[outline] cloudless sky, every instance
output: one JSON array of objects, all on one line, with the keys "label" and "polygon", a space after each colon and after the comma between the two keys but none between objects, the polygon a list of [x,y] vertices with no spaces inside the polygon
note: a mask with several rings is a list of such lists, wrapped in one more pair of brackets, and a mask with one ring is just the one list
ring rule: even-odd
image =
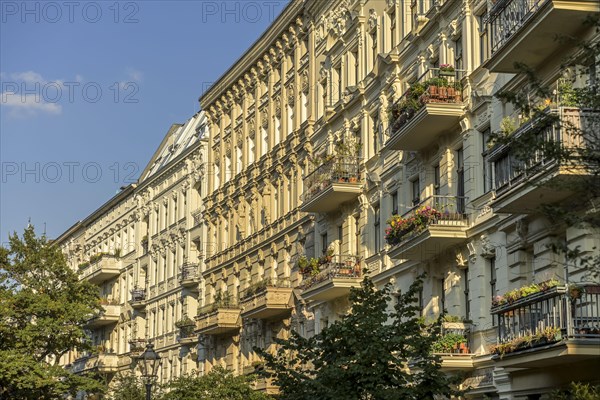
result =
[{"label": "cloudless sky", "polygon": [[198,98],[209,85],[224,73],[263,32],[286,5],[288,1],[209,1],[199,0],[177,1],[0,1],[0,238],[3,244],[14,230],[21,234],[30,217],[39,234],[46,227],[47,237],[54,238],[88,215],[113,196],[119,188],[137,179],[172,123],[183,123],[199,110]]}]

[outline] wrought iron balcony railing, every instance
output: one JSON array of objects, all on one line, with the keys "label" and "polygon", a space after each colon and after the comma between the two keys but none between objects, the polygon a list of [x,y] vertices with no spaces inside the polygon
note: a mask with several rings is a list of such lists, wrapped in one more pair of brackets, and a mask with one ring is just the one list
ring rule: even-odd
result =
[{"label": "wrought iron balcony railing", "polygon": [[339,254],[330,256],[326,255],[322,256],[319,262],[319,272],[305,279],[300,286],[301,289],[306,290],[311,288],[323,282],[338,279],[354,279],[362,277],[362,263],[361,257],[355,255]]},{"label": "wrought iron balcony railing", "polygon": [[391,107],[391,118],[388,130],[388,136],[390,137],[398,133],[404,125],[408,123],[418,111],[427,104],[435,103],[444,104],[458,104],[463,102],[463,94],[462,85],[460,82],[465,72],[461,70],[456,70],[452,67],[448,67],[445,71],[438,68],[433,69],[429,69],[416,80],[411,86]]},{"label": "wrought iron balcony railing", "polygon": [[137,302],[144,301],[146,298],[146,293],[145,289],[134,289],[132,290],[131,291],[131,301],[133,302]]},{"label": "wrought iron balcony railing", "polygon": [[302,197],[302,202],[308,202],[330,187],[334,183],[358,183],[362,182],[360,168],[360,159],[356,157],[336,157],[334,156],[315,168],[304,180],[304,191]]},{"label": "wrought iron balcony railing", "polygon": [[391,225],[386,231],[386,241],[393,246],[404,242],[418,235],[431,226],[439,225],[448,226],[462,226],[466,223],[467,217],[465,213],[466,197],[458,196],[442,196],[434,195],[425,199],[404,213],[400,218],[392,216]]},{"label": "wrought iron balcony railing", "polygon": [[[492,53],[496,52],[503,44],[507,42],[509,38],[523,26],[547,0],[498,0],[494,6],[490,11],[489,19],[491,30],[491,49]],[[553,40],[552,37],[547,40]]]},{"label": "wrought iron balcony railing", "polygon": [[[583,130],[590,129],[589,123],[593,120],[588,117],[591,113],[585,112],[578,108],[568,107],[560,107],[558,108],[548,108],[544,114],[520,126],[511,136],[517,140],[522,136],[528,134],[533,134],[536,142],[554,143],[566,148],[579,148],[584,145]],[[497,146],[490,154],[490,158],[493,164],[494,180],[494,185],[497,195],[522,182],[550,165],[556,165],[556,160],[548,157],[539,145],[534,152],[524,160],[524,155],[518,154],[512,148],[510,144]]]},{"label": "wrought iron balcony railing", "polygon": [[520,298],[516,301],[492,308],[492,313],[498,315],[498,331],[497,340],[500,345],[506,345],[502,353],[515,351],[526,348],[570,338],[591,338],[600,339],[600,285],[588,285],[577,286],[558,286]]}]

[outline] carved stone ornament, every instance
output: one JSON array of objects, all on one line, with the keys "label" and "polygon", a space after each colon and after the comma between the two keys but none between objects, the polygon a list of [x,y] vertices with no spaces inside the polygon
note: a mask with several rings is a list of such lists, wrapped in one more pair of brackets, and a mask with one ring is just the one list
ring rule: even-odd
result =
[{"label": "carved stone ornament", "polygon": [[371,9],[369,10],[368,27],[369,31],[374,31],[377,27],[378,17],[377,13],[375,9]]},{"label": "carved stone ornament", "polygon": [[266,129],[268,126],[268,114],[266,110],[262,110],[261,113],[261,126]]},{"label": "carved stone ornament", "polygon": [[461,269],[465,269],[468,268],[468,260],[463,253],[462,250],[458,250],[456,254],[456,262],[457,268]]},{"label": "carved stone ornament", "polygon": [[484,234],[480,237],[481,245],[481,249],[480,254],[483,258],[490,259],[494,258],[496,255],[496,249],[491,243],[488,236]]},{"label": "carved stone ornament", "polygon": [[307,93],[308,93],[309,85],[308,70],[304,70],[301,75],[301,82],[302,92]]}]

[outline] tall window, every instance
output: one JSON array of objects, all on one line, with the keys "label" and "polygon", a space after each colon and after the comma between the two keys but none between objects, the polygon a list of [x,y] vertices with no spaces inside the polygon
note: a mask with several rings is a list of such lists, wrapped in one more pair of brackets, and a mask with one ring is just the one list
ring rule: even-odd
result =
[{"label": "tall window", "polygon": [[488,127],[482,134],[482,160],[483,190],[485,194],[492,189],[492,182],[491,163],[489,159],[489,155],[488,142],[490,138],[490,128]]},{"label": "tall window", "polygon": [[[496,295],[496,261],[495,257],[489,259],[490,282],[490,288],[491,298],[493,299]],[[497,324],[497,319],[496,315],[492,314],[492,321],[494,326],[498,325]]]},{"label": "tall window", "polygon": [[445,279],[443,278],[439,280],[440,289],[440,312],[445,312],[446,308],[445,289]]},{"label": "tall window", "polygon": [[354,84],[357,85],[359,81],[359,61],[358,50],[356,50],[351,53],[352,55],[352,59],[354,71],[353,77],[354,81]]},{"label": "tall window", "polygon": [[335,100],[335,102],[339,101],[342,97],[342,71],[341,66],[339,66],[335,68],[336,77],[337,81],[336,86],[337,84],[337,88],[333,88],[337,94],[337,98]]},{"label": "tall window", "polygon": [[436,164],[433,169],[433,175],[434,173],[433,180],[433,184],[434,182],[433,188],[433,192],[435,196],[440,195],[441,178],[440,173],[440,168],[439,164]]},{"label": "tall window", "polygon": [[375,64],[378,52],[378,50],[377,29],[375,29],[371,34],[371,41],[372,49],[371,47],[372,55],[371,53],[372,65],[374,68]]},{"label": "tall window", "polygon": [[281,118],[278,114],[275,119],[275,135],[274,140],[275,138],[274,145],[275,145],[279,144],[281,136]]},{"label": "tall window", "polygon": [[339,225],[337,228],[338,232],[337,231],[338,237],[338,238],[340,245],[341,246],[343,242],[343,225]]},{"label": "tall window", "polygon": [[290,105],[288,105],[287,110],[287,118],[288,116],[287,125],[287,135],[290,135],[293,131],[294,125],[294,111],[292,106]]},{"label": "tall window", "polygon": [[393,191],[391,195],[391,205],[392,215],[397,215],[398,213],[398,193],[397,191]]},{"label": "tall window", "polygon": [[389,15],[390,21],[390,25],[391,45],[391,49],[393,49],[396,45],[396,37],[397,33],[396,26],[396,12],[395,7]]},{"label": "tall window", "polygon": [[468,268],[466,268],[463,273],[464,285],[465,290],[464,291],[465,313],[465,319],[468,320],[470,319],[470,310],[469,289],[469,272]]},{"label": "tall window", "polygon": [[380,226],[381,221],[379,220],[381,219],[380,214],[380,209],[379,205],[375,207],[374,212],[374,248],[376,253],[380,252],[381,247]]},{"label": "tall window", "polygon": [[321,242],[322,252],[325,253],[327,249],[328,245],[327,232],[321,234]]},{"label": "tall window", "polygon": [[420,202],[420,191],[421,193],[419,178],[417,178],[411,181],[412,193],[412,205],[415,206],[419,204]]},{"label": "tall window", "polygon": [[302,122],[306,121],[307,117],[308,103],[308,97],[307,93],[303,91],[301,94],[301,122]]},{"label": "tall window", "polygon": [[482,64],[489,58],[490,54],[490,48],[488,32],[488,26],[486,22],[486,16],[487,12],[484,12],[483,14],[477,17],[479,36],[479,44],[480,60],[480,64]]},{"label": "tall window", "polygon": [[[462,40],[462,36],[461,36],[459,37],[458,37],[454,44],[455,49],[455,67],[457,71],[459,71],[463,69],[463,51]],[[462,75],[457,75],[460,76]]]},{"label": "tall window", "polygon": [[458,212],[463,213],[465,212],[465,201],[464,197],[465,193],[465,182],[464,159],[464,152],[462,147],[456,151],[457,177],[457,197],[458,195],[457,204],[457,208]]}]

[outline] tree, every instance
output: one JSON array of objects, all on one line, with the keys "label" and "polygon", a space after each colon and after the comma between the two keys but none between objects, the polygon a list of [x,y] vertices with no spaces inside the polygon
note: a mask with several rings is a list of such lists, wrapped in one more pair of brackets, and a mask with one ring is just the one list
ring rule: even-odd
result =
[{"label": "tree", "polygon": [[[111,400],[146,400],[146,388],[141,378],[132,373],[128,373],[126,374],[120,374],[116,377],[114,386],[111,391]],[[156,400],[161,400],[163,394],[161,385],[155,384],[152,387],[152,398]]]},{"label": "tree", "polygon": [[169,382],[166,387],[166,394],[159,400],[195,400],[199,399],[208,400],[266,400],[272,398],[261,392],[255,391],[250,384],[254,378],[246,376],[234,376],[232,372],[219,367],[212,369],[208,374],[202,375],[195,373],[184,375]]},{"label": "tree", "polygon": [[49,242],[45,236],[37,237],[32,225],[25,229],[22,239],[15,233],[9,237],[9,248],[0,247],[0,361],[0,399],[62,399],[67,394],[75,395],[79,390],[93,392],[102,390],[101,384],[90,377],[75,375],[58,365],[59,358],[71,349],[89,350],[90,346],[83,328],[85,321],[101,310],[97,288],[87,282],[80,282],[76,273],[69,268],[60,249]]},{"label": "tree", "polygon": [[273,377],[281,392],[281,398],[286,400],[319,399],[369,400],[390,399],[420,400],[431,399],[438,395],[450,395],[459,393],[452,388],[456,380],[442,372],[440,358],[432,353],[432,346],[440,337],[441,320],[427,326],[418,316],[417,295],[422,287],[422,276],[415,280],[408,291],[399,296],[392,312],[388,313],[388,305],[391,300],[389,283],[381,290],[377,290],[369,277],[365,276],[360,288],[352,288],[349,297],[352,311],[308,340],[293,331],[289,340],[277,340],[279,347],[275,355],[256,348],[265,360],[267,376]]},{"label": "tree", "polygon": [[[495,95],[504,102],[512,104],[522,119],[523,124],[528,123],[528,129],[521,129],[518,134],[513,134],[513,129],[504,129],[491,135],[491,142],[509,146],[514,156],[517,173],[535,174],[540,165],[537,160],[552,160],[565,169],[575,172],[572,179],[531,182],[529,184],[548,188],[557,191],[569,192],[573,194],[567,201],[541,204],[538,211],[556,225],[564,224],[571,227],[583,228],[598,232],[600,227],[600,73],[598,61],[600,54],[600,41],[565,37],[556,39],[572,44],[574,48],[579,48],[578,56],[564,61],[561,78],[553,85],[543,84],[535,70],[521,63],[514,64],[520,74],[525,76],[525,83],[516,90],[504,90]],[[578,248],[569,247],[565,242],[557,241],[552,246],[553,251],[565,256],[567,267],[585,269],[588,278],[597,279],[600,275],[600,252],[584,253]],[[597,35],[600,31],[600,16],[590,15],[583,24]],[[576,111],[563,117],[552,111],[558,107],[569,108]],[[549,134],[556,131],[562,132],[561,141]],[[586,82],[577,88],[575,81]],[[592,74],[598,75],[592,80]]]}]

